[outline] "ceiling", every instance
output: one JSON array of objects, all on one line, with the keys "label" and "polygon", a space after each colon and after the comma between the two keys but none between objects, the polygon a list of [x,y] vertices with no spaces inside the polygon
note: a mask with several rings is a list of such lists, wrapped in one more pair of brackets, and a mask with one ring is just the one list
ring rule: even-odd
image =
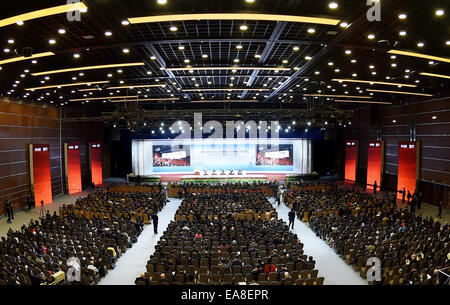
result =
[{"label": "ceiling", "polygon": [[[194,111],[203,111],[213,116],[252,113],[257,115],[318,117],[325,120],[332,116],[345,116],[351,110],[368,104],[335,101],[350,100],[392,103],[402,103],[419,98],[441,97],[449,86],[449,78],[423,76],[418,73],[424,72],[442,75],[449,74],[450,28],[448,2],[443,0],[418,1],[414,0],[381,1],[381,21],[368,22],[366,13],[369,8],[364,0],[255,0],[252,4],[242,0],[167,0],[167,4],[158,4],[156,0],[82,0],[89,10],[80,14],[81,21],[69,21],[65,13],[25,21],[23,25],[13,24],[0,27],[0,61],[23,55],[23,48],[33,48],[33,55],[51,51],[56,55],[4,64],[0,73],[0,91],[3,97],[32,103],[78,109],[76,117],[106,119],[120,115],[156,117],[189,115]],[[339,20],[335,25],[285,21],[246,20],[193,20],[122,24],[133,17],[207,13],[270,14],[316,17]],[[66,4],[59,0],[15,0],[1,3],[0,20],[29,12]],[[59,73],[39,73],[62,69],[138,62],[140,66],[105,68]],[[437,60],[398,55],[393,59],[390,49],[407,51],[441,57]],[[339,82],[332,79],[347,79],[408,84],[417,87],[401,87],[382,84]],[[27,90],[31,88],[97,81],[106,82],[95,85],[66,86],[45,89]],[[430,97],[370,91],[374,89],[429,94]],[[331,1],[339,4],[335,10],[329,7]],[[133,86],[125,89],[108,89],[108,87]],[[140,89],[139,85],[161,85]],[[173,68],[188,68],[182,71],[172,71]],[[345,97],[333,97],[324,95],[342,95]],[[405,13],[406,19],[398,18]],[[369,39],[370,33],[376,37]],[[258,67],[272,70],[254,69]]]}]

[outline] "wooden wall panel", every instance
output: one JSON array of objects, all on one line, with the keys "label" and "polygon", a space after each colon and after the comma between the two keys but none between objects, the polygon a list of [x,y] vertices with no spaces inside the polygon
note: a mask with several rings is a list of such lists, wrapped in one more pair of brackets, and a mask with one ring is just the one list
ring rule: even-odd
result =
[{"label": "wooden wall panel", "polygon": [[[411,127],[415,125],[416,140],[421,142],[421,154],[419,187],[427,194],[425,199],[436,205],[442,199],[445,205],[448,201],[448,191],[450,184],[450,98],[442,98],[437,100],[413,101],[402,105],[365,107],[355,111],[352,125],[355,130],[351,132],[347,132],[344,140],[351,139],[357,140],[361,143],[365,143],[369,139],[377,139],[376,129],[381,129],[381,139],[386,142],[385,171],[386,186],[391,190],[396,190],[396,177],[398,169],[398,141],[409,141]],[[366,166],[367,160],[361,160],[359,166]],[[364,122],[371,122],[372,128],[368,128]],[[364,155],[361,150],[368,149],[360,145],[360,155]],[[376,120],[373,120],[373,115],[368,114],[376,111]],[[358,182],[365,183],[363,178]]]},{"label": "wooden wall panel", "polygon": [[[55,107],[45,107],[12,101],[5,100],[0,98],[0,215],[4,213],[4,200],[12,201],[15,209],[23,208],[26,204],[26,199],[30,194],[30,182],[28,144],[50,144],[50,158],[52,189],[53,197],[57,197],[64,193],[64,179],[60,179],[64,172],[64,163],[61,145],[63,146],[65,142],[76,142],[81,144],[81,160],[82,175],[86,183],[89,179],[89,171],[87,145],[89,141],[99,141],[104,143],[104,153],[109,152],[103,137],[103,124],[98,122],[80,123],[70,123],[60,122],[60,109]],[[110,169],[105,167],[103,177],[109,177]],[[109,156],[105,155],[105,160],[109,160]],[[62,112],[62,118],[67,117]],[[109,167],[109,162],[104,163]]]}]

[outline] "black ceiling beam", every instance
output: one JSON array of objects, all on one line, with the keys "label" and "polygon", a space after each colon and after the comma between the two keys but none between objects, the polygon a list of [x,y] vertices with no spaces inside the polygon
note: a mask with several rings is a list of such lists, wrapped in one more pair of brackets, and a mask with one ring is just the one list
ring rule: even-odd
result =
[{"label": "black ceiling beam", "polygon": [[[278,22],[273,31],[269,39],[266,43],[266,45],[264,49],[261,54],[261,56],[258,61],[259,64],[264,64],[269,57],[270,53],[271,53],[275,45],[278,41],[285,28],[286,28],[287,22]],[[251,87],[258,74],[258,70],[254,70],[251,75],[249,80],[247,83],[247,87]],[[242,99],[246,99],[245,98],[247,94],[247,91],[244,91],[241,96]]]}]

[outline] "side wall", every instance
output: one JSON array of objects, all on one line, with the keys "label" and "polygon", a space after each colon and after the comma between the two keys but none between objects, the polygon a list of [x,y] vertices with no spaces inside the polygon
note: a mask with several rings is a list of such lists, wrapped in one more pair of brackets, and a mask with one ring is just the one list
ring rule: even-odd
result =
[{"label": "side wall", "polygon": [[352,123],[353,130],[346,132],[345,139],[355,139],[359,141],[358,182],[366,184],[367,152],[368,140],[377,140],[377,130],[379,130],[382,139],[386,144],[384,187],[392,191],[396,190],[398,165],[398,141],[408,141],[414,138],[421,143],[421,151],[419,181],[419,186],[425,201],[437,205],[441,199],[444,205],[448,205],[448,200],[450,181],[450,97],[440,99],[415,102],[401,105],[380,107],[364,107],[355,111]]},{"label": "side wall", "polygon": [[[4,201],[8,200],[13,203],[15,209],[20,209],[26,205],[26,199],[30,194],[30,181],[28,144],[50,144],[50,160],[53,198],[58,197],[64,193],[64,167],[64,142],[79,142],[81,146],[81,169],[83,186],[89,181],[88,149],[86,144],[90,141],[99,141],[104,142],[104,133],[103,124],[98,122],[80,123],[60,123],[60,109],[56,107],[45,107],[0,99],[0,215],[4,214]],[[109,177],[110,169],[108,158],[108,147],[104,147],[104,177]]]}]

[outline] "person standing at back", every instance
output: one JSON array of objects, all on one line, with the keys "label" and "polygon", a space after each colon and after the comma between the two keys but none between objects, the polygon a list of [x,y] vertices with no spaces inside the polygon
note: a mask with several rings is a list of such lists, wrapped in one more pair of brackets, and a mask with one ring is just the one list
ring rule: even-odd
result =
[{"label": "person standing at back", "polygon": [[290,228],[292,224],[292,229],[294,229],[295,216],[295,212],[292,208],[291,210],[288,214],[289,221],[289,225],[288,227]]},{"label": "person standing at back", "polygon": [[441,218],[442,210],[442,201],[440,201],[438,207],[438,217]]},{"label": "person standing at back", "polygon": [[155,212],[152,216],[152,218],[154,229],[154,234],[158,234],[158,217],[156,213]]},{"label": "person standing at back", "polygon": [[7,222],[7,223],[11,223],[11,214],[8,201],[5,201],[5,211],[8,217]]}]

